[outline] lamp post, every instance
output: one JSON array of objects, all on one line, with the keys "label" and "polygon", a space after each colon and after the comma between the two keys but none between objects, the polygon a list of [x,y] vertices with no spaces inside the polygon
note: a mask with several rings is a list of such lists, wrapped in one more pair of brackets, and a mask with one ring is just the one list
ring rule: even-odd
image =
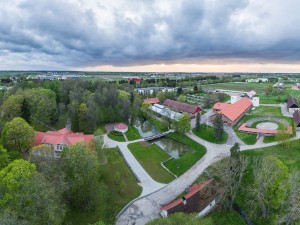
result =
[{"label": "lamp post", "polygon": [[176,174],[178,178],[178,174],[179,164],[176,165],[177,170]]}]

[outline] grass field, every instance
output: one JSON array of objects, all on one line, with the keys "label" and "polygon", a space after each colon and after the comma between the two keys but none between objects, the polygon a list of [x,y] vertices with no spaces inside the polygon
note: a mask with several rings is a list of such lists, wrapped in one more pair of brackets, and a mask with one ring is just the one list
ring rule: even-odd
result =
[{"label": "grass field", "polygon": [[195,127],[193,130],[192,130],[195,135],[209,142],[218,144],[222,144],[226,143],[228,138],[228,135],[225,131],[223,137],[221,140],[217,140],[214,136],[214,128],[210,126],[204,125],[206,124],[202,124],[200,125],[200,129],[198,132]]},{"label": "grass field", "polygon": [[141,142],[137,142],[128,145],[129,150],[131,151],[134,156],[139,162],[147,172],[155,181],[163,183],[167,183],[171,182],[174,178],[171,174],[161,167],[160,163],[171,157],[167,154],[155,144],[152,144],[146,147],[144,147],[139,143]]},{"label": "grass field", "polygon": [[177,159],[173,159],[164,164],[166,165],[165,166],[176,175],[181,175],[194,165],[201,157],[203,157],[206,152],[206,148],[188,137],[184,135],[176,133],[168,133],[166,137],[172,139],[190,147],[191,150],[185,153],[184,155]]},{"label": "grass field", "polygon": [[[132,200],[140,195],[142,188],[138,185],[136,180],[134,176],[123,159],[118,149],[116,148],[111,148],[109,149],[105,149],[105,154],[107,158],[107,163],[101,166],[101,173],[99,173],[99,179],[103,180],[103,182],[106,186],[105,188],[109,196],[105,196],[106,200],[104,203],[102,199],[94,199],[99,202],[97,202],[96,210],[92,212],[84,212],[77,210],[70,211],[68,214],[64,224],[73,225],[85,225],[90,223],[94,223],[100,220],[104,221],[108,224],[113,224],[116,216],[125,205]],[[99,186],[99,188],[103,188],[103,186]]]},{"label": "grass field", "polygon": [[271,85],[272,86],[276,83],[255,83],[237,82],[229,82],[227,83],[220,83],[207,85],[207,87],[211,87],[219,89],[229,90],[238,91],[245,91],[245,92],[253,90],[257,92],[261,92]]}]

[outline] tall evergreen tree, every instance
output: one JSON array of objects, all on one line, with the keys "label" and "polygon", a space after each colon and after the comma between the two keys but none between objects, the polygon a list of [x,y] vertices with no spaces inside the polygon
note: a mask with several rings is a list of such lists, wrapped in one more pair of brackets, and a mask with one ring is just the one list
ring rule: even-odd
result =
[{"label": "tall evergreen tree", "polygon": [[197,113],[196,118],[196,130],[199,131],[200,129],[200,128],[201,114],[199,113]]},{"label": "tall evergreen tree", "polygon": [[31,116],[30,112],[30,108],[28,103],[26,99],[24,99],[21,106],[21,117],[28,122],[31,122],[29,121],[30,119],[30,114]]},{"label": "tall evergreen tree", "polygon": [[221,115],[217,114],[213,123],[214,131],[214,136],[217,140],[221,140],[223,138],[224,132],[224,127],[222,117]]}]

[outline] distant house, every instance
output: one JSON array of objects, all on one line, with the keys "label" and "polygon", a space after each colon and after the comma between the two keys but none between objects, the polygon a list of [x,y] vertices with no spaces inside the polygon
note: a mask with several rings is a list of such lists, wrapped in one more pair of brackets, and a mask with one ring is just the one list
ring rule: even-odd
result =
[{"label": "distant house", "polygon": [[146,98],[148,99],[144,99],[143,102],[145,103],[156,104],[160,103],[160,100],[157,98]]},{"label": "distant house", "polygon": [[198,213],[199,216],[203,216],[207,215],[210,211],[216,204],[217,192],[215,186],[215,180],[211,179],[200,184],[194,184],[190,189],[188,193],[183,197],[174,201],[169,204],[162,207],[160,213],[162,217],[166,217],[170,215],[178,212],[191,213]]},{"label": "distant house", "polygon": [[73,145],[79,142],[84,142],[89,143],[94,137],[94,135],[86,135],[82,133],[75,133],[70,130],[66,128],[63,128],[63,129],[55,131],[39,132],[36,133],[35,141],[35,145],[37,146],[43,144],[44,144],[52,148],[54,152],[54,156],[59,158],[59,156],[62,151],[64,147]]},{"label": "distant house", "polygon": [[176,88],[172,87],[149,87],[145,88],[136,88],[135,91],[142,95],[150,95],[156,92],[162,91],[163,92],[172,92],[176,91]]},{"label": "distant house", "polygon": [[298,83],[296,83],[296,84],[292,86],[292,90],[300,90],[300,84]]},{"label": "distant house", "polygon": [[166,99],[164,103],[164,105],[176,111],[181,113],[185,112],[188,113],[189,117],[194,119],[197,113],[201,113],[201,108],[198,106],[188,104],[172,100],[168,99]]},{"label": "distant house", "polygon": [[262,83],[269,82],[269,79],[267,78],[259,78],[255,79],[247,79],[246,82],[257,83]]},{"label": "distant house", "polygon": [[245,96],[246,97],[250,99],[252,99],[256,96],[256,92],[253,90],[251,91],[246,93]]},{"label": "distant house", "polygon": [[132,81],[138,84],[142,82],[143,79],[139,77],[128,77],[128,81]]},{"label": "distant house", "polygon": [[300,111],[298,110],[294,112],[293,117],[295,124],[298,130],[300,127]]},{"label": "distant house", "polygon": [[246,112],[250,110],[253,104],[252,103],[249,99],[245,97],[241,99],[232,104],[222,103],[216,103],[213,107],[213,109],[216,113],[212,116],[211,117],[211,121],[215,121],[214,120],[217,114],[220,114],[224,123],[230,126],[234,126],[242,117]]},{"label": "distant house", "polygon": [[244,97],[248,98],[252,103],[254,107],[258,107],[260,105],[259,101],[259,97],[256,97],[256,93],[253,89],[252,91],[246,93],[240,96],[231,96],[231,104],[233,104],[238,101],[242,99]]},{"label": "distant house", "polygon": [[287,105],[287,109],[290,113],[294,113],[295,111],[299,110],[299,105],[296,99],[292,97],[290,97],[289,99],[288,97]]}]

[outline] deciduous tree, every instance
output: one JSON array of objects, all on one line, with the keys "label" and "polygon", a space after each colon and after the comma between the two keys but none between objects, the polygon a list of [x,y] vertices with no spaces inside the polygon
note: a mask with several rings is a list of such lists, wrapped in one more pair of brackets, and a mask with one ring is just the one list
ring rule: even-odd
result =
[{"label": "deciduous tree", "polygon": [[196,123],[195,127],[197,131],[200,131],[200,126],[201,118],[201,114],[199,113],[197,113],[196,118]]},{"label": "deciduous tree", "polygon": [[34,129],[22,118],[18,117],[16,118],[15,118],[11,121],[6,123],[2,131],[2,135],[1,135],[3,146],[10,151],[18,150],[21,153],[27,152],[32,145],[35,134],[35,133]]},{"label": "deciduous tree", "polygon": [[178,122],[178,132],[183,134],[188,132],[191,128],[191,126],[189,118],[187,113],[181,113],[183,114],[179,117]]}]

